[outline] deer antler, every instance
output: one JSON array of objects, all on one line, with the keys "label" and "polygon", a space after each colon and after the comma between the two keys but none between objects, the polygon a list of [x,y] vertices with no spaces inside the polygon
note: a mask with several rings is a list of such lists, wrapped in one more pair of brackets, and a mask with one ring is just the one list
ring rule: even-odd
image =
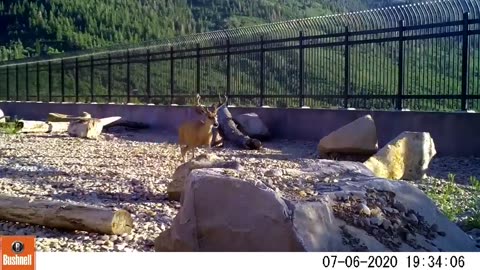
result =
[{"label": "deer antler", "polygon": [[197,93],[196,100],[196,105],[195,109],[197,113],[202,114],[206,113],[206,109],[204,105],[200,103],[201,96]]},{"label": "deer antler", "polygon": [[227,95],[224,95],[224,99],[225,98],[223,102],[222,102],[220,94],[218,94],[219,100],[218,106],[217,104],[215,107],[215,112],[217,112],[219,108],[223,106],[227,103],[228,99]]}]

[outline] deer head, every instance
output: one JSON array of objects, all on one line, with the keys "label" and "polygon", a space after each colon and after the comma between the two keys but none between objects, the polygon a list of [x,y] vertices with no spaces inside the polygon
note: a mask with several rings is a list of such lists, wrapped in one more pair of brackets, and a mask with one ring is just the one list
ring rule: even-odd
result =
[{"label": "deer head", "polygon": [[218,126],[217,113],[219,108],[223,106],[228,100],[227,96],[225,94],[225,99],[222,103],[221,98],[219,94],[219,102],[218,104],[214,104],[212,105],[213,109],[209,110],[206,106],[200,103],[201,96],[197,93],[197,100],[195,109],[197,113],[198,113],[205,116],[206,118],[201,122],[205,124],[207,122],[211,123],[216,129]]}]

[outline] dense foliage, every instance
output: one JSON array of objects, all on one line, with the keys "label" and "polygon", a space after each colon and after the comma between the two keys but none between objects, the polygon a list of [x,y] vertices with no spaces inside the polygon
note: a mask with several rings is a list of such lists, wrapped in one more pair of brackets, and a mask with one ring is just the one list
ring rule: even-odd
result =
[{"label": "dense foliage", "polygon": [[400,1],[396,0],[270,0],[110,0],[77,0],[73,1],[57,0],[3,0],[0,4],[0,61],[63,51],[79,50],[117,44],[130,44],[144,41],[159,40],[178,35],[222,29],[295,18],[315,16],[351,10],[357,10],[394,4]]}]

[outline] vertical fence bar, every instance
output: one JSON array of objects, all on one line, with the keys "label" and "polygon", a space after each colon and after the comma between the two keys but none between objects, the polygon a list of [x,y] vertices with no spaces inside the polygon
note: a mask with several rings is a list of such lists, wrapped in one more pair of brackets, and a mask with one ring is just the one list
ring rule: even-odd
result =
[{"label": "vertical fence bar", "polygon": [[94,57],[92,54],[90,57],[90,95],[91,101],[89,102],[94,102]]},{"label": "vertical fence bar", "polygon": [[170,48],[170,104],[173,104],[174,94],[174,49],[172,45]]},{"label": "vertical fence bar", "polygon": [[27,62],[25,65],[25,73],[26,71],[25,78],[25,93],[26,95],[25,100],[28,101],[29,101],[29,65]]},{"label": "vertical fence bar", "polygon": [[15,90],[16,92],[15,97],[15,101],[18,101],[19,99],[19,66],[18,63],[15,67]]},{"label": "vertical fence bar", "polygon": [[40,101],[40,66],[38,61],[36,64],[36,89],[37,97],[37,101]]},{"label": "vertical fence bar", "polygon": [[49,102],[52,102],[52,72],[51,61],[48,61],[48,90]]},{"label": "vertical fence bar", "polygon": [[130,89],[131,85],[130,80],[130,51],[127,49],[127,82],[127,103],[130,103],[131,99]]},{"label": "vertical fence bar", "polygon": [[62,57],[61,62],[61,102],[65,102],[65,86],[64,75],[65,71],[64,66],[64,60]]},{"label": "vertical fence bar", "polygon": [[231,51],[230,44],[230,39],[227,37],[226,43],[227,47],[227,58],[226,77],[226,93],[228,97],[230,95],[231,87],[231,54],[230,49]]},{"label": "vertical fence bar", "polygon": [[77,56],[75,59],[75,102],[78,103],[79,101],[79,89],[80,91],[79,82],[79,61]]},{"label": "vertical fence bar", "polygon": [[148,49],[147,52],[147,63],[146,82],[147,101],[147,105],[151,103],[151,65],[150,67],[151,61],[151,56],[150,49]]},{"label": "vertical fence bar", "polygon": [[200,85],[201,81],[200,78],[201,74],[200,70],[201,66],[200,57],[200,45],[198,42],[196,45],[196,90],[197,94],[200,94]]},{"label": "vertical fence bar", "polygon": [[6,69],[7,76],[6,79],[6,94],[7,98],[6,98],[9,102],[10,100],[10,85],[9,66],[7,66]]},{"label": "vertical fence bar", "polygon": [[112,82],[111,77],[112,73],[111,66],[111,55],[112,54],[108,53],[108,59],[107,76],[107,81],[108,87],[107,85],[107,90],[108,98],[107,96],[108,102],[109,103],[113,102],[112,101]]},{"label": "vertical fence bar", "polygon": [[405,62],[404,51],[404,20],[400,20],[398,23],[399,29],[399,42],[398,46],[399,50],[398,55],[398,85],[396,101],[396,110],[402,110],[403,106],[402,107],[404,90],[405,71],[404,62]]},{"label": "vertical fence bar", "polygon": [[300,31],[299,34],[299,106],[300,108],[304,106],[304,56],[303,31]]},{"label": "vertical fence bar", "polygon": [[265,61],[264,56],[265,52],[264,43],[264,38],[262,34],[261,41],[260,61],[260,106],[262,106],[264,105],[264,101],[265,81],[264,74],[265,72],[265,67],[264,69]]},{"label": "vertical fence bar", "polygon": [[350,91],[350,57],[349,46],[350,48],[349,39],[349,30],[347,25],[345,28],[345,39],[344,37],[345,42],[345,46],[344,57],[345,61],[344,65],[344,95],[343,93],[344,99],[344,108],[348,108],[349,95]]},{"label": "vertical fence bar", "polygon": [[468,82],[468,76],[469,70],[468,72],[469,58],[469,47],[468,49],[469,42],[468,29],[469,23],[468,25],[469,12],[465,12],[463,15],[462,41],[462,67],[461,90],[461,110],[465,112],[468,108],[467,104]]}]

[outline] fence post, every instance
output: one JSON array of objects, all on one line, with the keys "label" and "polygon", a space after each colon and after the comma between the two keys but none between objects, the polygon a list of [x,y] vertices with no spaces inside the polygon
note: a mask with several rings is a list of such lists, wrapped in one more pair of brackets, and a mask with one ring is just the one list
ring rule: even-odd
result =
[{"label": "fence post", "polygon": [[127,48],[127,104],[130,103],[131,99],[130,86],[131,88],[130,79],[130,52]]},{"label": "fence post", "polygon": [[201,66],[200,57],[200,45],[198,42],[196,45],[196,90],[197,94],[200,94],[200,85],[201,81],[200,78],[201,74],[200,70]]},{"label": "fence post", "polygon": [[25,78],[25,87],[26,101],[29,101],[29,67],[28,69],[29,64],[27,62],[25,65],[25,73],[26,71]]},{"label": "fence post", "polygon": [[265,71],[264,69],[265,61],[264,56],[265,52],[264,43],[264,38],[262,34],[261,39],[261,45],[260,64],[260,104],[261,108],[264,104],[264,102],[265,80],[264,75]]},{"label": "fence post", "polygon": [[304,40],[303,31],[300,31],[299,34],[299,95],[300,93],[299,102],[299,106],[300,108],[304,106],[304,46],[303,42]]},{"label": "fence post", "polygon": [[227,36],[226,44],[227,42],[227,64],[226,84],[227,84],[226,88],[227,96],[231,95],[230,94],[231,88],[231,63],[230,40]]},{"label": "fence post", "polygon": [[469,12],[463,13],[462,44],[462,67],[461,90],[461,110],[464,111],[468,110],[467,101],[468,88],[469,72],[468,68],[469,62],[469,41],[468,28],[469,24],[468,22],[469,16]]},{"label": "fence post", "polygon": [[40,77],[39,79],[40,75],[40,66],[38,61],[36,64],[36,89],[37,97],[37,101],[40,101]]},{"label": "fence post", "polygon": [[398,85],[396,103],[396,110],[402,110],[403,106],[402,105],[403,101],[404,89],[404,83],[405,75],[404,60],[405,62],[404,55],[404,20],[400,20],[398,23],[399,29],[399,40],[398,69]]},{"label": "fence post", "polygon": [[49,102],[52,102],[52,72],[51,61],[48,61],[48,90]]},{"label": "fence post", "polygon": [[18,63],[15,67],[15,86],[16,92],[15,101],[18,101],[19,99],[19,75],[18,77],[19,71],[19,66]]},{"label": "fence post", "polygon": [[64,60],[62,57],[61,62],[61,101],[62,103],[65,102],[65,92],[64,75]]},{"label": "fence post", "polygon": [[174,49],[172,45],[170,48],[170,104],[173,104],[174,94]]},{"label": "fence post", "polygon": [[7,72],[6,79],[6,89],[7,87],[6,92],[7,98],[6,98],[9,102],[10,98],[10,87],[9,70],[9,66],[7,66],[6,69],[6,74]]},{"label": "fence post", "polygon": [[94,102],[94,57],[92,54],[90,57],[90,94],[91,102]]},{"label": "fence post", "polygon": [[344,108],[348,108],[349,95],[350,91],[350,58],[349,45],[350,47],[349,40],[349,31],[348,26],[345,26],[345,52],[344,59],[345,57],[344,70],[344,95],[343,93],[344,99]]},{"label": "fence post", "polygon": [[75,102],[78,103],[79,101],[79,64],[78,57],[76,57],[75,60]]},{"label": "fence post", "polygon": [[111,89],[112,91],[111,78],[111,55],[109,52],[107,56],[108,57],[107,76],[107,87],[108,103],[111,103],[112,101],[112,96]]},{"label": "fence post", "polygon": [[150,49],[147,49],[147,72],[146,77],[147,75],[146,82],[147,80],[146,84],[147,100],[147,104],[151,103],[151,68],[150,64],[151,62],[151,58]]}]

